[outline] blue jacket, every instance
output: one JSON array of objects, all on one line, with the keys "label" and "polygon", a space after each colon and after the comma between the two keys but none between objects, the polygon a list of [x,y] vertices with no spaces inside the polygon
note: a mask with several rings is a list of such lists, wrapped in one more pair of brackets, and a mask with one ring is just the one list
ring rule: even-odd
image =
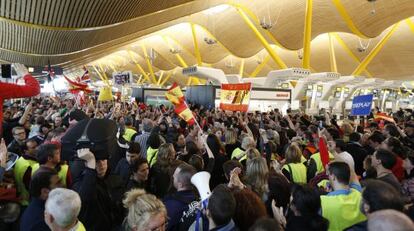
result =
[{"label": "blue jacket", "polygon": [[169,231],[176,230],[178,229],[178,225],[183,214],[183,212],[187,210],[190,203],[196,200],[196,198],[195,193],[191,190],[186,190],[184,191],[180,191],[170,195],[167,195],[164,199],[164,203],[166,207],[167,211],[167,214],[169,218],[167,230]]},{"label": "blue jacket", "polygon": [[44,219],[45,201],[41,200],[37,198],[32,198],[32,199],[22,216],[20,224],[20,230],[23,231],[48,231],[50,230],[46,223],[45,223]]}]

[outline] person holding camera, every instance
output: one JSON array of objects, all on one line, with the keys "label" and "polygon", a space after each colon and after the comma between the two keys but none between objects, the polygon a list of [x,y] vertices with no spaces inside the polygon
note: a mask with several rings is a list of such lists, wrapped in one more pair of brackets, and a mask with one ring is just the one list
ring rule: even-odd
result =
[{"label": "person holding camera", "polygon": [[116,198],[112,185],[123,181],[122,180],[116,181],[114,177],[108,175],[108,159],[101,159],[102,155],[98,155],[99,159],[91,152],[89,148],[85,148],[77,150],[77,155],[84,162],[85,166],[80,175],[74,179],[73,190],[79,193],[82,203],[82,208],[79,217],[80,221],[85,225],[86,230],[115,230],[122,220],[122,212],[120,206],[116,203],[121,201],[121,198]]}]

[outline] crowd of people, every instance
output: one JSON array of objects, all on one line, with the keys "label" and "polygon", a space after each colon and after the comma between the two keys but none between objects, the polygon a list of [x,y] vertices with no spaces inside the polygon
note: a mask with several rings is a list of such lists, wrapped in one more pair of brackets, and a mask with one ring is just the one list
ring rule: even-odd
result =
[{"label": "crowd of people", "polygon": [[[125,102],[98,102],[91,100],[81,107],[69,98],[37,97],[32,99],[7,101],[3,107],[2,138],[0,146],[0,230],[109,230],[189,230],[248,231],[308,230],[313,231],[414,230],[414,206],[414,120],[412,110],[401,110],[392,114],[394,122],[370,118],[361,122],[346,118],[337,119],[327,112],[314,116],[288,110],[284,116],[277,108],[267,112],[228,112],[189,105],[198,123],[189,125],[175,114],[172,108]],[[62,138],[83,121],[109,119],[117,124],[115,151],[98,156],[91,148],[79,147],[71,159],[63,158]],[[208,201],[201,199],[204,193],[194,185],[193,176],[206,171],[210,176],[200,185],[209,186]]]}]

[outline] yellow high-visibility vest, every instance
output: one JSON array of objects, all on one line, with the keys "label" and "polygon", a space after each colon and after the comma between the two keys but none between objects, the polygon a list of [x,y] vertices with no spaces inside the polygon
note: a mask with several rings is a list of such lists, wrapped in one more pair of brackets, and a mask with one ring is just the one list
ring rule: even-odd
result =
[{"label": "yellow high-visibility vest", "polygon": [[[302,184],[306,184],[307,182],[307,170],[306,166],[302,163],[291,163],[284,165],[283,168],[284,169],[290,173],[291,181],[292,179],[293,183]],[[291,172],[290,170],[291,168]]]},{"label": "yellow high-visibility vest", "polygon": [[361,193],[355,189],[351,188],[349,193],[345,194],[335,195],[327,195],[321,196],[321,200],[322,216],[328,220],[329,220],[329,231],[340,231],[353,225],[366,220],[365,216],[360,210],[360,205],[362,198]]},{"label": "yellow high-visibility vest", "polygon": [[37,162],[33,160],[26,159],[22,157],[20,157],[16,162],[13,170],[18,194],[21,198],[20,204],[24,206],[28,206],[29,202],[29,194],[28,189],[26,189],[23,179],[24,175],[29,167],[33,169],[33,166],[38,163]]}]

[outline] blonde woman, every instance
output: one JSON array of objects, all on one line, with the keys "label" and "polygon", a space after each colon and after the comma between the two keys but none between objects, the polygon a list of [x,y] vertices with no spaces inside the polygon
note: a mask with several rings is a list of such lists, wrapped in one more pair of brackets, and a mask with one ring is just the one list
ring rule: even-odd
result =
[{"label": "blonde woman", "polygon": [[163,203],[158,199],[154,195],[146,193],[145,190],[139,189],[135,189],[126,193],[126,197],[123,201],[124,207],[128,210],[128,214],[124,221],[122,226],[122,230],[127,231],[165,230],[167,223],[167,212],[165,207]]},{"label": "blonde woman", "polygon": [[343,138],[345,142],[349,142],[349,138],[350,134],[354,132],[354,129],[352,125],[348,122],[344,122],[341,127],[341,129],[343,132],[344,133]]},{"label": "blonde woman", "polygon": [[292,143],[288,148],[285,154],[285,164],[282,169],[282,172],[287,178],[289,180],[293,183],[300,184],[306,184],[307,180],[307,170],[306,166],[302,163],[302,152],[298,145],[294,143]]},{"label": "blonde woman", "polygon": [[233,151],[241,145],[240,142],[237,141],[237,133],[235,129],[233,128],[228,128],[225,132],[225,136],[224,134],[225,140],[225,147],[226,153],[229,159],[230,159],[231,156]]},{"label": "blonde woman", "polygon": [[250,148],[246,150],[245,154],[247,159],[246,159],[242,161],[240,161],[244,167],[245,166],[246,166],[249,161],[255,158],[260,157],[261,157],[261,155],[259,151],[255,148]]},{"label": "blonde woman", "polygon": [[260,157],[257,157],[252,159],[247,163],[246,174],[246,180],[247,186],[249,186],[251,190],[253,190],[263,201],[267,201],[268,194],[269,190],[268,183],[269,172],[268,167],[264,158]]}]

